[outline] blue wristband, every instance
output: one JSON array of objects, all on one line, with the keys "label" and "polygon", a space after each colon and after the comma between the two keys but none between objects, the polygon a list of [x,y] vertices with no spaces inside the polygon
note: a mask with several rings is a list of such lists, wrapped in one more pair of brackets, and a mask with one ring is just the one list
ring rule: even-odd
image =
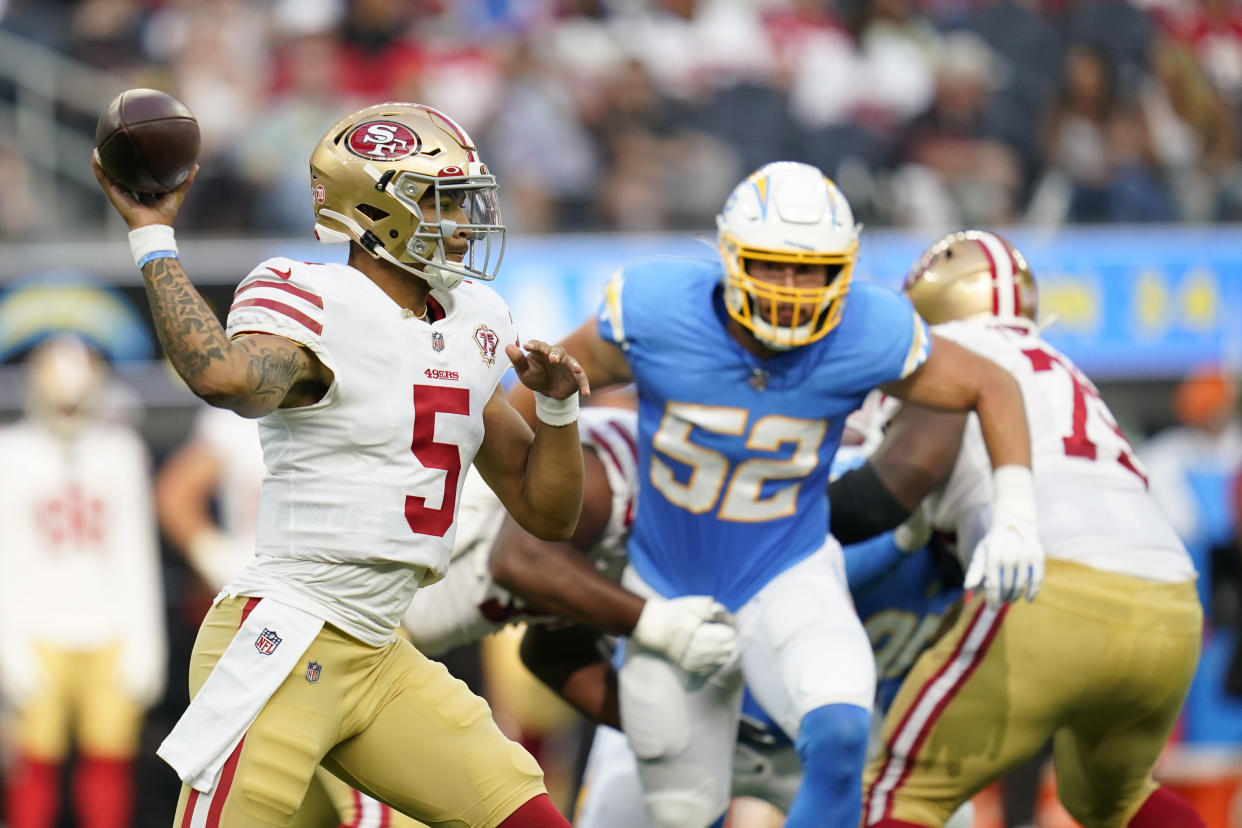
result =
[{"label": "blue wristband", "polygon": [[137,261],[137,265],[140,269],[148,263],[154,260],[164,258],[168,258],[179,259],[178,251],[173,250],[160,250],[153,251],[144,255]]}]

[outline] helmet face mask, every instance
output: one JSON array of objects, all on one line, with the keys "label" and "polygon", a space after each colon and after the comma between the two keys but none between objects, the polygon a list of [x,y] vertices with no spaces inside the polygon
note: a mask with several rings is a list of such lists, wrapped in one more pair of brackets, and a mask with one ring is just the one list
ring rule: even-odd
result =
[{"label": "helmet face mask", "polygon": [[959,320],[995,321],[1027,328],[1035,327],[1038,315],[1038,295],[1036,283],[1026,260],[1014,246],[999,235],[986,231],[966,230],[948,234],[929,247],[916,262],[906,279],[904,290],[921,316],[930,324]]},{"label": "helmet face mask", "polygon": [[330,129],[313,152],[310,164],[316,235],[321,241],[354,241],[370,254],[425,279],[432,287],[452,290],[463,278],[494,279],[503,256],[505,229],[500,216],[497,182],[479,158],[471,139],[459,125],[438,111],[420,104],[386,103],[353,113]]},{"label": "helmet face mask", "polygon": [[[848,204],[836,186],[813,166],[790,162],[778,162],[763,166],[736,187],[717,219],[717,246],[724,264],[724,290],[727,313],[766,347],[773,350],[786,350],[819,340],[839,323],[857,255],[859,235]],[[823,267],[823,281],[813,278],[818,267]],[[766,271],[766,279],[755,275],[754,271]],[[768,266],[754,269],[756,261]]]}]

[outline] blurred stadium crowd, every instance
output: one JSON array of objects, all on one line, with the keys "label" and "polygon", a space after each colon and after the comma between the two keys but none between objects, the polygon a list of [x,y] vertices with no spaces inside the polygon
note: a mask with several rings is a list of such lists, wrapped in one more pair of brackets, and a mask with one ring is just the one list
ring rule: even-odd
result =
[{"label": "blurred stadium crowd", "polygon": [[[502,179],[508,224],[519,232],[699,228],[708,226],[731,181],[774,156],[812,162],[836,177],[864,223],[924,227],[1011,223],[1215,221],[1242,218],[1242,176],[1237,141],[1242,83],[1242,6],[1229,0],[453,0],[0,0],[0,32],[10,32],[124,81],[174,91],[198,115],[204,131],[203,175],[183,225],[188,232],[303,232],[308,223],[304,147],[343,111],[382,99],[420,100],[458,114]],[[9,183],[0,199],[0,234],[36,233],[38,181],[14,146],[0,137],[0,167]]]},{"label": "blurred stadium crowd", "polygon": [[[151,86],[172,91],[196,113],[203,131],[202,171],[177,225],[184,237],[307,237],[312,222],[305,166],[311,143],[344,112],[383,99],[417,100],[451,111],[474,136],[500,179],[506,225],[516,234],[708,229],[729,189],[745,172],[775,158],[803,160],[824,168],[845,191],[860,222],[930,231],[952,226],[1052,226],[1088,223],[1213,223],[1242,221],[1242,0],[0,0],[0,36],[40,45],[116,87]],[[1178,383],[1169,375],[1135,378],[1130,397],[1169,396],[1163,432],[1139,448],[1160,500],[1188,544],[1202,547],[1211,623],[1233,635],[1211,680],[1227,684],[1231,705],[1242,695],[1242,476],[1242,427],[1236,381],[1215,368]],[[137,825],[165,825],[177,791],[153,749],[185,706],[184,668],[195,628],[215,591],[172,546],[189,546],[161,518],[163,602],[166,607],[170,687],[150,713],[137,758],[142,795]],[[477,651],[458,653],[454,669],[488,697],[507,731],[521,736],[547,764],[558,803],[568,806],[578,723],[518,673],[510,640],[480,661]],[[41,168],[13,125],[21,108],[20,77],[6,74],[0,56],[0,243],[60,237],[65,224],[52,220]],[[78,241],[103,236],[106,207],[93,183],[58,190]],[[178,437],[153,440],[151,420],[144,427],[156,471],[167,471],[176,443],[197,444],[187,407],[160,409],[158,417]],[[62,126],[93,136],[95,112],[59,112]],[[21,387],[0,386],[0,410],[19,416]],[[1235,796],[1238,766],[1232,763],[1228,796]],[[0,287],[11,273],[0,255]],[[15,773],[0,760],[0,783]]]}]

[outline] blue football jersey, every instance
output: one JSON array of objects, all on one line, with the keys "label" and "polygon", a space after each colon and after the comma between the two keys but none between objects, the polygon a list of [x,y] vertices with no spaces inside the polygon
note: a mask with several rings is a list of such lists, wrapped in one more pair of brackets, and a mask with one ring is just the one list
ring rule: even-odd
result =
[{"label": "blue football jersey", "polygon": [[762,360],[751,354],[730,336],[720,288],[722,264],[711,260],[658,258],[632,263],[610,281],[598,320],[602,337],[624,349],[639,392],[640,504],[629,542],[630,561],[640,575],[665,597],[707,593],[735,611],[775,576],[823,545],[828,522],[827,476],[847,417],[877,385],[905,377],[925,362],[931,345],[927,329],[905,296],[873,283],[856,283],[849,289],[840,323],[820,340]]}]

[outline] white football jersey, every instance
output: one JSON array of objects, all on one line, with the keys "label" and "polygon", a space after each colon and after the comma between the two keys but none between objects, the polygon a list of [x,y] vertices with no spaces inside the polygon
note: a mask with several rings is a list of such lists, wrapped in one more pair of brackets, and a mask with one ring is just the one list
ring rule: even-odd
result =
[{"label": "white football jersey", "polygon": [[307,407],[276,410],[258,421],[266,468],[259,502],[255,558],[226,589],[226,593],[271,597],[314,613],[361,640],[378,646],[390,640],[418,586],[439,580],[447,569],[457,527],[457,507],[468,470],[483,439],[483,410],[509,364],[503,347],[518,340],[507,306],[491,288],[469,281],[452,291],[433,290],[429,303],[438,318],[430,324],[404,311],[364,274],[346,265],[304,263],[278,257],[260,264],[240,283],[227,319],[229,337],[258,332],[282,336],[307,346],[334,374],[332,385],[320,401]]},{"label": "white football jersey", "polygon": [[[1021,388],[1031,435],[1031,448],[1040,539],[1049,558],[1073,561],[1105,570],[1166,582],[1181,582],[1197,576],[1186,551],[1148,491],[1146,473],[1092,382],[1066,357],[1041,338],[1037,330],[1008,325],[958,321],[936,326],[933,331],[990,359],[1012,373]],[[929,500],[933,525],[957,533],[959,552],[966,560],[990,526],[992,493],[991,467],[977,415],[970,415],[959,454],[948,482]]]},{"label": "white football jersey", "polygon": [[[444,580],[417,593],[405,617],[405,624],[417,649],[433,657],[487,635],[518,619],[533,624],[550,619],[526,615],[522,601],[494,582],[490,573],[490,553],[505,516],[504,507],[473,468],[469,475],[461,505],[462,531],[458,534],[450,570]],[[637,439],[637,414],[632,411],[600,405],[581,409],[578,429],[584,447],[595,452],[606,471],[612,495],[610,516],[602,535],[587,553],[601,575],[618,582],[627,560],[625,549],[638,491]]]},{"label": "white football jersey", "polygon": [[37,422],[26,420],[0,428],[0,593],[0,647],[14,635],[64,649],[88,649],[116,641],[146,651],[159,671],[165,668],[162,582],[153,507],[149,454],[140,436],[129,427],[102,423],[89,424],[71,441],[61,440]]}]

